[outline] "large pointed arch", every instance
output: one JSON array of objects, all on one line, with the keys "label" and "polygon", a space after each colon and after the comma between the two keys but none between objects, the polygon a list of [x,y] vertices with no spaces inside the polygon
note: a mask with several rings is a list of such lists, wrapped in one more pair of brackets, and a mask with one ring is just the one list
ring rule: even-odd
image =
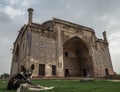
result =
[{"label": "large pointed arch", "polygon": [[84,77],[88,75],[88,74],[93,75],[92,72],[93,68],[92,70],[93,66],[92,68],[92,60],[89,54],[89,50],[82,40],[78,37],[76,37],[78,36],[74,37],[70,39],[63,44],[63,55],[64,53],[63,57],[64,65],[64,70],[65,76],[84,76]]}]

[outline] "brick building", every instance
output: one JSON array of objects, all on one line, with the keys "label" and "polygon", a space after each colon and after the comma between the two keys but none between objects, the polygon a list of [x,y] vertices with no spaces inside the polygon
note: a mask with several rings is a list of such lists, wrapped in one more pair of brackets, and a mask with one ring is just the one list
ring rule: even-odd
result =
[{"label": "brick building", "polygon": [[109,53],[108,43],[106,35],[106,32],[103,32],[103,38],[105,39],[98,39],[95,34],[95,31],[91,28],[66,21],[54,18],[54,19],[47,21],[42,24],[39,24],[32,22],[33,10],[34,9],[28,9],[29,16],[28,20],[28,24],[26,24],[21,28],[16,40],[14,43],[13,54],[11,68],[11,75],[15,74],[19,72],[22,64],[27,66],[28,68],[31,64],[35,64],[35,69],[33,75],[35,77],[64,77],[70,76],[81,77],[85,77],[89,74],[93,77],[103,77],[107,75],[113,75],[114,73],[111,61],[110,52]]}]

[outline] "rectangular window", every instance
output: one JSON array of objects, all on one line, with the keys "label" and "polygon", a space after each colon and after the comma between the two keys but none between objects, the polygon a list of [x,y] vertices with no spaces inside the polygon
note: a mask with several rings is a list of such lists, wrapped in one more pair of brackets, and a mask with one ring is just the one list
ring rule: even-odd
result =
[{"label": "rectangular window", "polygon": [[56,66],[54,65],[52,65],[52,75],[56,75]]},{"label": "rectangular window", "polygon": [[109,72],[107,68],[105,70],[105,74],[108,75],[109,75]]},{"label": "rectangular window", "polygon": [[39,64],[39,76],[45,76],[45,64]]},{"label": "rectangular window", "polygon": [[69,75],[69,69],[65,69],[65,77],[68,77]]},{"label": "rectangular window", "polygon": [[68,57],[68,52],[65,52],[65,57]]}]

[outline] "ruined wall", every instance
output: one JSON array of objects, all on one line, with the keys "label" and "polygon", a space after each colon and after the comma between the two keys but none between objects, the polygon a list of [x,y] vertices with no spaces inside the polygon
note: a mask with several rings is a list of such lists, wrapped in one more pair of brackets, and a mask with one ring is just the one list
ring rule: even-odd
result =
[{"label": "ruined wall", "polygon": [[40,76],[38,75],[39,73],[39,64],[45,64],[45,76],[51,76],[52,74],[52,65],[56,65],[56,42],[53,34],[52,37],[50,32],[47,31],[49,30],[34,29],[32,27],[32,39],[31,54],[31,62],[35,64],[34,76]]},{"label": "ruined wall", "polygon": [[11,70],[11,75],[13,75],[19,72],[20,72],[21,68],[21,63],[22,65],[25,60],[27,49],[27,34],[25,30],[26,26],[22,26],[24,27],[21,29],[19,34],[14,44],[14,47],[12,55],[12,59]]},{"label": "ruined wall", "polygon": [[[56,69],[56,76],[63,77],[65,76],[65,69],[69,68],[69,74],[73,76],[85,76],[89,73],[90,73],[92,77],[104,77],[107,73],[111,75],[112,74],[114,74],[113,69],[111,62],[106,35],[105,31],[104,34],[104,40],[102,39],[97,39],[97,38],[93,29],[83,26],[64,21],[58,20],[52,20],[54,21],[49,21],[44,23],[41,25],[36,24],[32,23],[21,29],[21,30],[14,45],[13,56],[11,68],[11,74],[15,74],[15,73],[19,72],[22,64],[28,66],[32,65],[30,64],[35,64],[35,68],[33,76],[39,76],[40,68],[39,70],[40,64],[44,64],[45,66],[45,76],[53,76],[53,68],[55,68],[51,65],[55,65]],[[31,44],[29,44],[28,36],[28,32],[30,32],[31,38],[30,40]],[[69,53],[68,57],[64,56],[67,51]]]},{"label": "ruined wall", "polygon": [[107,69],[108,70],[108,75],[113,75],[114,74],[113,67],[112,67],[110,55],[108,47],[108,43],[107,43],[103,41],[101,41],[103,42],[100,41],[96,42],[97,47],[94,49],[95,55],[95,62],[94,60],[95,66],[95,70],[94,68],[95,73],[95,77],[105,77],[107,74],[106,70],[104,69]]}]

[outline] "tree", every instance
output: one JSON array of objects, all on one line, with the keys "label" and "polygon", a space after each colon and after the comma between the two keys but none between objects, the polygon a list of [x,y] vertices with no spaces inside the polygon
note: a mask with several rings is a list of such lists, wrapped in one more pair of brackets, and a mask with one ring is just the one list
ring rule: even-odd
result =
[{"label": "tree", "polygon": [[9,74],[7,73],[3,73],[0,77],[2,79],[7,79],[9,76]]}]

